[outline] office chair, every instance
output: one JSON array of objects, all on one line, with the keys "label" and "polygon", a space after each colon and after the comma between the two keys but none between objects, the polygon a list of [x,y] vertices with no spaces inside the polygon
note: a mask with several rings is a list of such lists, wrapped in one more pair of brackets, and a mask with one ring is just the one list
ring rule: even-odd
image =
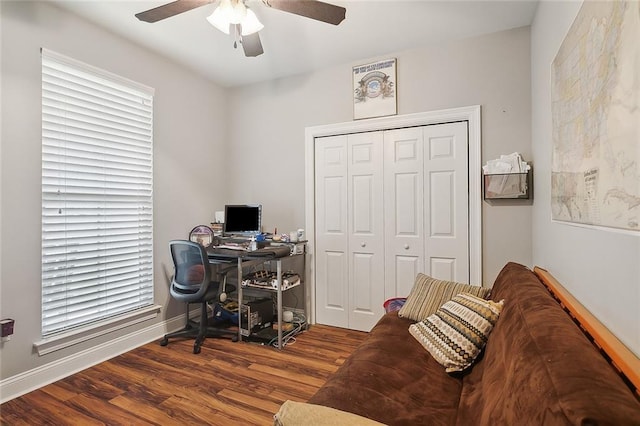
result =
[{"label": "office chair", "polygon": [[[222,283],[212,280],[206,249],[200,244],[186,240],[174,240],[169,243],[174,266],[174,274],[170,286],[170,293],[173,298],[186,304],[186,323],[183,329],[175,332],[166,334],[160,342],[160,346],[167,346],[169,338],[178,337],[195,337],[193,353],[200,354],[201,346],[206,337],[218,337],[226,335],[230,335],[235,342],[238,338],[237,331],[227,330],[222,328],[210,326],[208,322],[207,302],[218,301],[224,291],[232,292],[236,288],[229,284],[225,289],[226,275]],[[200,322],[195,322],[189,318],[189,306],[193,302],[201,305]]]}]

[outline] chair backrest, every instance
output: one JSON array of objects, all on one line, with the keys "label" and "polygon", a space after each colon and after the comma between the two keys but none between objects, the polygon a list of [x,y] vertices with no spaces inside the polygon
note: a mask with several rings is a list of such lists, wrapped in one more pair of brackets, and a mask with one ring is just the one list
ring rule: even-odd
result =
[{"label": "chair backrest", "polygon": [[186,240],[172,240],[169,244],[174,266],[174,275],[171,284],[171,293],[174,298],[187,302],[200,300],[206,293],[211,280],[211,275],[207,253],[205,248],[200,244]]}]

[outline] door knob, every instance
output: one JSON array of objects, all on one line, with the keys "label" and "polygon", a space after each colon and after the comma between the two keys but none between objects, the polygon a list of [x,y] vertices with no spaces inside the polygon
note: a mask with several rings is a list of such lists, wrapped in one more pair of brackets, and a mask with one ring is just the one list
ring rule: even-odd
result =
[{"label": "door knob", "polygon": [[360,245],[362,246],[360,247],[365,247],[366,245],[365,241],[364,243],[363,241]]},{"label": "door knob", "polygon": [[405,244],[404,247],[405,250],[408,250],[410,248],[409,244]]}]

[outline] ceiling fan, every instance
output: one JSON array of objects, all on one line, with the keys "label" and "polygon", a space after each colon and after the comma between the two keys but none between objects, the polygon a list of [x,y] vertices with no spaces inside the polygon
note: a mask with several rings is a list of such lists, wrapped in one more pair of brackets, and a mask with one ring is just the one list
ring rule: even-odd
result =
[{"label": "ceiling fan", "polygon": [[[212,25],[227,34],[233,32],[242,45],[246,57],[260,56],[264,51],[258,33],[263,27],[255,15],[246,5],[244,0],[221,0],[212,15],[206,18]],[[315,0],[262,0],[263,5],[269,7],[330,24],[337,25],[345,19],[346,8]],[[134,15],[140,20],[151,23],[159,21],[217,1],[218,0],[177,0]],[[237,47],[237,42],[234,42],[234,47]]]}]

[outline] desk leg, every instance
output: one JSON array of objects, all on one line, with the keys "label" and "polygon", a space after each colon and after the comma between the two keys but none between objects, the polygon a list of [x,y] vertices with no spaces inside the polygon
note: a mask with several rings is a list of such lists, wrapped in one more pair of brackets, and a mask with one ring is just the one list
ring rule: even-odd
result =
[{"label": "desk leg", "polygon": [[242,261],[240,257],[238,257],[237,264],[237,279],[238,311],[238,341],[242,343],[242,337],[243,339],[241,326],[242,320],[242,307],[243,299],[242,276]]},{"label": "desk leg", "polygon": [[282,315],[283,317],[282,308],[282,272],[281,261],[279,258],[277,261],[277,321],[278,321],[277,325],[278,345],[278,349],[283,349],[282,340]]}]

